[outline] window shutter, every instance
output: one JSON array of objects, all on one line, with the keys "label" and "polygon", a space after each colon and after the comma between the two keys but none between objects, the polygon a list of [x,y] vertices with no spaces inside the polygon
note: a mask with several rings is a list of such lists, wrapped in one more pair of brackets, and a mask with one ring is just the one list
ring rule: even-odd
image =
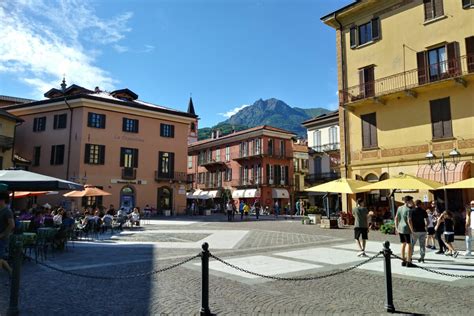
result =
[{"label": "window shutter", "polygon": [[455,76],[459,75],[461,71],[460,64],[459,44],[458,42],[451,42],[446,45],[447,57],[448,61],[448,71],[449,75],[454,76]]},{"label": "window shutter", "polygon": [[419,85],[427,83],[427,63],[426,52],[424,51],[422,52],[418,52],[417,55],[417,61],[418,77],[418,81]]},{"label": "window shutter", "polygon": [[442,138],[443,136],[443,124],[441,118],[441,109],[440,104],[437,99],[433,101],[430,101],[430,110],[431,114],[432,130],[433,138]]},{"label": "window shutter", "polygon": [[266,174],[267,184],[269,181],[267,180],[270,180],[270,165],[268,164],[266,164]]},{"label": "window shutter", "polygon": [[103,146],[99,146],[99,164],[104,165],[105,163],[105,145],[101,145]]},{"label": "window shutter", "polygon": [[472,36],[465,39],[466,48],[467,62],[468,72],[474,72],[474,36]]},{"label": "window shutter", "polygon": [[58,158],[56,162],[57,164],[62,165],[64,161],[65,145],[59,145],[57,149],[57,156]]},{"label": "window shutter", "polygon": [[158,157],[158,173],[160,177],[162,177],[163,163],[163,152],[160,151]]},{"label": "window shutter", "polygon": [[423,0],[424,4],[425,21],[428,20],[433,19],[434,17],[433,9],[433,5],[432,1],[434,0]]},{"label": "window shutter", "polygon": [[280,184],[281,176],[281,167],[279,165],[275,165],[274,168],[274,174],[275,184]]},{"label": "window shutter", "polygon": [[370,136],[370,143],[371,147],[377,147],[378,144],[377,139],[377,132],[376,115],[377,114],[373,113],[369,116]]},{"label": "window shutter", "polygon": [[134,130],[137,134],[139,131],[139,120],[135,120],[135,125],[134,129],[136,130]]},{"label": "window shutter", "polygon": [[54,115],[54,118],[53,129],[57,129],[58,127],[58,115]]},{"label": "window shutter", "polygon": [[106,126],[106,115],[102,115],[101,126],[101,128],[104,128],[105,130]]},{"label": "window shutter", "polygon": [[359,97],[363,97],[365,92],[365,87],[364,83],[365,83],[364,73],[364,69],[360,69],[359,72],[359,84],[360,82],[359,91]]},{"label": "window shutter", "polygon": [[350,30],[350,46],[351,48],[355,48],[357,45],[357,28],[355,27],[351,27]]},{"label": "window shutter", "polygon": [[380,35],[380,20],[377,16],[376,18],[372,19],[371,24],[372,22],[372,40],[376,40],[379,39]]},{"label": "window shutter", "polygon": [[463,8],[469,8],[471,5],[471,1],[473,0],[462,0],[462,4]]},{"label": "window shutter", "polygon": [[366,114],[361,116],[362,126],[362,136],[363,148],[368,148],[372,147],[371,138],[371,121],[370,114]]},{"label": "window shutter", "polygon": [[127,131],[126,124],[127,126],[126,122],[127,124],[127,119],[125,118],[123,118],[122,123],[122,131]]},{"label": "window shutter", "polygon": [[374,68],[373,66],[363,69],[365,70],[364,74],[365,84],[365,96],[368,97],[373,96],[375,95],[374,86]]},{"label": "window shutter", "polygon": [[285,166],[285,184],[288,185],[289,185],[289,167],[287,166]]},{"label": "window shutter", "polygon": [[124,167],[125,163],[125,148],[121,148],[120,151],[120,167]]},{"label": "window shutter", "polygon": [[175,154],[173,153],[169,153],[169,169],[170,175],[173,179],[174,173],[174,160]]},{"label": "window shutter", "polygon": [[160,136],[163,136],[164,132],[163,131],[164,129],[164,125],[162,124],[160,124]]},{"label": "window shutter", "polygon": [[88,112],[88,127],[91,127],[92,125],[92,113],[90,112]]},{"label": "window shutter", "polygon": [[89,144],[85,144],[84,162],[85,164],[89,164],[90,162],[90,147],[91,145]]},{"label": "window shutter", "polygon": [[452,124],[450,108],[450,99],[448,96],[447,98],[439,99],[438,101],[440,105],[440,114],[442,123],[443,133],[443,137],[451,137],[453,136],[452,131]]},{"label": "window shutter", "polygon": [[51,153],[50,164],[53,165],[55,164],[55,158],[56,150],[56,146],[53,145],[51,148]]},{"label": "window shutter", "polygon": [[439,17],[443,15],[444,15],[443,0],[433,0],[434,10],[434,17]]},{"label": "window shutter", "polygon": [[174,139],[174,125],[170,125],[170,137],[173,137]]},{"label": "window shutter", "polygon": [[138,161],[139,157],[138,153],[139,155],[138,149],[133,149],[133,166],[134,168],[138,168]]}]

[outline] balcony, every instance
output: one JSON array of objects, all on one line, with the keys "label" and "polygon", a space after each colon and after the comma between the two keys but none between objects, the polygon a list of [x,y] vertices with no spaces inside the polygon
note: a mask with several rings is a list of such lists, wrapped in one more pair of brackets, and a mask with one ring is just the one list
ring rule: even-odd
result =
[{"label": "balcony", "polygon": [[206,181],[200,185],[200,188],[206,190],[214,190],[219,189],[223,187],[223,182],[221,181]]},{"label": "balcony", "polygon": [[192,178],[188,177],[187,173],[185,172],[176,172],[164,173],[157,171],[155,171],[155,181],[162,182],[160,181],[179,182],[184,182],[188,183],[192,182]]},{"label": "balcony", "polygon": [[313,146],[312,149],[314,152],[319,153],[327,152],[336,151],[340,150],[340,143],[329,143],[323,145]]},{"label": "balcony", "polygon": [[339,172],[329,172],[327,173],[315,173],[305,176],[305,182],[309,184],[312,184],[326,182],[338,179],[342,176]]},{"label": "balcony", "polygon": [[232,187],[241,188],[256,188],[262,186],[282,187],[286,187],[292,185],[293,182],[292,179],[281,180],[260,178],[257,178],[253,179],[234,179],[231,183]]},{"label": "balcony", "polygon": [[280,152],[276,152],[275,150],[270,150],[266,150],[244,151],[240,151],[237,157],[234,157],[233,160],[238,161],[248,160],[261,158],[266,157],[270,157],[284,159],[292,159],[293,157],[284,153],[285,154],[280,154]]},{"label": "balcony", "polygon": [[0,148],[5,151],[10,149],[13,147],[14,141],[13,137],[3,136],[5,135],[0,135]]},{"label": "balcony", "polygon": [[205,160],[200,162],[199,166],[206,167],[206,168],[211,167],[218,166],[222,166],[226,164],[226,162],[220,159],[213,159],[209,160]]},{"label": "balcony", "polygon": [[416,97],[418,88],[440,82],[452,80],[461,85],[466,86],[467,84],[464,77],[469,74],[474,74],[474,55],[466,55],[455,59],[452,59],[435,64],[431,64],[425,69],[413,69],[365,83],[353,86],[339,92],[340,100],[340,104],[349,104],[363,101],[364,100],[372,100],[379,103],[385,103],[381,97],[398,92],[404,92],[407,96]]},{"label": "balcony", "polygon": [[125,168],[122,168],[122,179],[127,180],[135,180],[136,178],[136,169],[127,167],[123,167]]}]

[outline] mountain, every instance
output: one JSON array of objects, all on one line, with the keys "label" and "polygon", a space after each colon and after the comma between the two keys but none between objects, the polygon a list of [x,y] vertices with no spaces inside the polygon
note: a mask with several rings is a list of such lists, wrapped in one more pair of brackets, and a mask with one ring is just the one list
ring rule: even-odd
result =
[{"label": "mountain", "polygon": [[204,128],[199,130],[199,139],[205,139],[210,137],[212,129],[220,128],[222,135],[229,134],[233,128],[237,131],[261,125],[269,125],[291,131],[300,136],[306,136],[306,129],[300,125],[302,122],[316,116],[330,112],[329,110],[322,108],[314,108],[306,109],[290,106],[284,102],[274,98],[265,100],[259,99],[251,105],[242,109],[228,119],[219,123],[211,128]]}]

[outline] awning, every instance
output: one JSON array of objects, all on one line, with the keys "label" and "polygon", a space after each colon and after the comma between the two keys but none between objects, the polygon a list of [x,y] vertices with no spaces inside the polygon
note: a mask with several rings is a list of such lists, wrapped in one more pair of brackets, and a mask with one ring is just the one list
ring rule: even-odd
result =
[{"label": "awning", "polygon": [[255,198],[260,197],[260,190],[258,189],[248,189],[244,191],[243,199],[244,198]]},{"label": "awning", "polygon": [[208,193],[209,192],[200,190],[196,190],[193,192],[188,192],[186,193],[187,199],[209,199]]},{"label": "awning", "polygon": [[221,196],[221,191],[219,190],[211,190],[213,191],[208,191],[207,194],[210,198],[220,198]]},{"label": "awning", "polygon": [[[461,181],[470,178],[471,174],[470,167],[471,169],[471,165],[470,161],[462,161],[455,165],[452,163],[447,163],[445,171],[446,175],[446,184],[449,184]],[[436,164],[431,167],[430,165],[423,165],[418,168],[416,176],[422,178],[442,183],[444,183],[443,174],[440,164]]]},{"label": "awning", "polygon": [[272,190],[272,198],[280,199],[284,198],[283,199],[289,198],[289,193],[286,189],[282,189],[277,188],[273,189]]},{"label": "awning", "polygon": [[232,198],[237,199],[243,198],[245,193],[245,190],[236,190],[232,192]]}]

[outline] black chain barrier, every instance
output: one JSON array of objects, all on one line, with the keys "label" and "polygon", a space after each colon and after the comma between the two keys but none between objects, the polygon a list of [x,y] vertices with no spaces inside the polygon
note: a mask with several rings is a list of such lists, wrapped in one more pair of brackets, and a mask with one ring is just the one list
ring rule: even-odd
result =
[{"label": "black chain barrier", "polygon": [[[38,264],[52,270],[65,274],[84,278],[100,280],[118,280],[138,278],[149,276],[170,270],[171,270],[187,263],[201,256],[200,253],[196,255],[186,259],[178,263],[159,269],[148,272],[135,274],[131,275],[107,276],[89,275],[65,270],[57,268],[46,263],[39,261]],[[32,258],[26,257],[30,259]]]},{"label": "black chain barrier", "polygon": [[[429,268],[418,265],[412,263],[413,266],[422,270],[436,274],[444,276],[459,278],[465,278],[467,279],[474,278],[474,275],[465,275],[455,274],[438,271],[434,269]],[[404,259],[394,254],[391,256],[402,261],[406,261]]]},{"label": "black chain barrier", "polygon": [[370,262],[383,254],[382,251],[375,255],[355,265],[349,267],[345,269],[333,272],[327,274],[310,277],[293,277],[295,278],[287,277],[281,277],[265,275],[247,270],[239,267],[211,254],[210,253],[210,257],[236,270],[252,275],[260,277],[267,279],[282,281],[306,281],[322,279],[334,276],[348,272]]}]

